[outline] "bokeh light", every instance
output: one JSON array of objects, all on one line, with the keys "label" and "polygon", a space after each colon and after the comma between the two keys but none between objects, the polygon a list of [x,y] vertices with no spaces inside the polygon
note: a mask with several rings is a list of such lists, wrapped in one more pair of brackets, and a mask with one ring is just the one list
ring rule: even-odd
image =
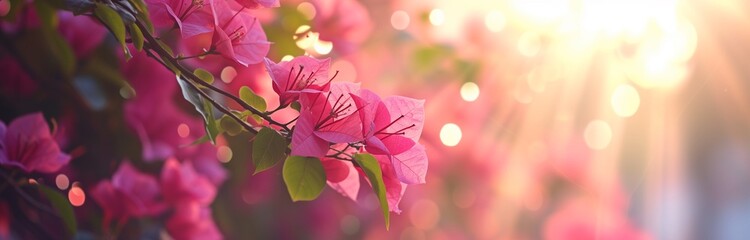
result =
[{"label": "bokeh light", "polygon": [[462,134],[461,130],[459,126],[453,123],[448,123],[444,125],[443,126],[440,131],[440,139],[443,144],[450,147],[458,145],[458,144],[461,140],[462,136]]}]

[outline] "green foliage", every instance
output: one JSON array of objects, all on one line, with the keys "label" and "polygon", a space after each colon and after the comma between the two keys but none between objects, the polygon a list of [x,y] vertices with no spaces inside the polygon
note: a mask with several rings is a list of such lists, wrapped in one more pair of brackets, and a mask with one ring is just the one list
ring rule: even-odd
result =
[{"label": "green foliage", "polygon": [[[262,112],[266,111],[267,105],[264,99],[253,92],[250,88],[246,86],[242,86],[240,89],[239,94],[240,99],[252,107]],[[262,118],[256,115],[252,115],[253,119],[258,123],[262,123]]]},{"label": "green foliage", "polygon": [[183,97],[191,103],[199,113],[203,116],[206,133],[211,142],[215,144],[216,138],[220,131],[219,126],[213,116],[213,107],[209,101],[205,99],[194,89],[187,82],[178,75],[177,80],[183,93]]},{"label": "green foliage", "polygon": [[386,225],[386,228],[389,228],[389,209],[388,202],[386,196],[386,190],[382,175],[382,171],[378,162],[372,155],[368,154],[356,154],[354,157],[355,162],[358,164],[365,173],[372,186],[373,189],[378,197],[384,217]]},{"label": "green foliage", "polygon": [[135,47],[138,51],[142,51],[144,44],[144,36],[140,29],[139,29],[135,23],[131,23],[133,24],[130,24],[130,33],[131,39]]},{"label": "green foliage", "polygon": [[282,160],[286,157],[286,151],[288,144],[286,139],[274,130],[266,127],[263,127],[256,136],[252,148],[252,159],[255,166],[255,174],[259,173],[272,167]]},{"label": "green foliage", "polygon": [[289,156],[285,161],[282,172],[284,181],[287,187],[289,193],[293,201],[308,201],[316,199],[322,191],[326,182],[326,177],[323,166],[319,159],[311,157]]},{"label": "green foliage", "polygon": [[113,9],[106,5],[101,3],[96,3],[97,7],[94,9],[94,13],[108,28],[113,34],[117,40],[120,44],[125,54],[128,59],[132,57],[127,46],[125,41],[126,35],[126,31],[124,23],[122,17]]},{"label": "green foliage", "polygon": [[235,136],[241,133],[244,129],[237,121],[228,115],[225,115],[220,118],[219,123],[220,128],[228,134],[232,136]]},{"label": "green foliage", "polygon": [[[43,59],[47,60],[51,56],[54,62],[55,68],[52,68],[53,71],[57,70],[57,72],[67,78],[71,78],[75,72],[76,68],[76,59],[72,50],[72,49],[56,29],[59,23],[55,7],[47,1],[35,1],[34,4],[35,9],[42,23],[41,34],[46,45],[49,49],[49,52],[46,52]],[[49,72],[50,69],[44,69]]]},{"label": "green foliage", "polygon": [[70,235],[68,236],[72,238],[75,234],[77,230],[77,225],[75,216],[71,205],[68,201],[66,197],[61,194],[56,190],[46,186],[37,183],[38,189],[40,192],[50,203],[59,215],[62,221],[64,222],[66,229]]},{"label": "green foliage", "polygon": [[193,73],[199,78],[205,82],[211,84],[214,82],[214,76],[209,72],[203,69],[199,68],[196,68]]}]

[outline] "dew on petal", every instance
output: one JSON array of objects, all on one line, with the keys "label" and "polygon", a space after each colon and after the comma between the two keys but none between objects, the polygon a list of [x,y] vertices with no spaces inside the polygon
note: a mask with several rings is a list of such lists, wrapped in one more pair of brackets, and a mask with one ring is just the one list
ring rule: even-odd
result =
[{"label": "dew on petal", "polygon": [[228,67],[223,68],[220,74],[220,76],[221,80],[225,83],[231,83],[237,75],[237,72],[235,68],[231,66],[226,66]]},{"label": "dew on petal", "polygon": [[179,136],[183,138],[185,138],[189,136],[191,131],[189,126],[187,124],[181,123],[183,124],[178,125],[177,131]]},{"label": "dew on petal", "polygon": [[297,6],[297,10],[309,20],[311,20],[315,17],[317,12],[315,7],[311,3],[307,2],[302,2]]},{"label": "dew on petal", "polygon": [[447,123],[441,128],[440,135],[441,142],[445,145],[450,147],[455,146],[459,143],[462,137],[462,133],[460,127],[457,125],[453,123]]},{"label": "dew on petal", "polygon": [[85,193],[82,188],[74,184],[74,186],[69,190],[68,194],[68,198],[71,204],[72,205],[77,207],[83,205],[86,199],[86,197]]},{"label": "dew on petal", "polygon": [[64,174],[58,174],[55,179],[56,186],[61,190],[64,190],[68,188],[70,184],[69,178]]},{"label": "dew on petal", "polygon": [[594,120],[589,123],[586,127],[584,131],[584,139],[588,147],[592,149],[599,150],[605,149],[610,143],[612,138],[612,131],[610,126],[607,122],[600,120]]},{"label": "dew on petal", "polygon": [[395,30],[403,30],[407,28],[410,23],[410,18],[408,14],[405,12],[400,10],[394,12],[391,17],[391,24]]},{"label": "dew on petal", "polygon": [[639,107],[640,103],[640,97],[638,92],[633,86],[626,84],[622,84],[616,88],[611,97],[611,105],[615,113],[616,114],[621,117],[629,117],[634,115],[637,111]]},{"label": "dew on petal", "polygon": [[429,20],[431,24],[435,26],[439,26],[443,24],[445,21],[445,14],[443,10],[439,9],[434,9],[430,12],[429,16]]},{"label": "dew on petal", "polygon": [[463,100],[467,101],[468,102],[472,102],[476,100],[479,96],[480,92],[479,86],[476,83],[472,82],[466,82],[461,86],[460,90],[460,94]]}]

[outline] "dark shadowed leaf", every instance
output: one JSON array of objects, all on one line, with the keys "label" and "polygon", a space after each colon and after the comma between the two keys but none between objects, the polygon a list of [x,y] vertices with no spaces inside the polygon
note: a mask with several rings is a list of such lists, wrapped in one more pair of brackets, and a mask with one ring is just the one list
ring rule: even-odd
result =
[{"label": "dark shadowed leaf", "polygon": [[255,166],[255,174],[259,173],[272,167],[285,158],[285,154],[288,144],[285,138],[272,129],[265,127],[259,131],[254,140],[252,150],[252,159]]}]

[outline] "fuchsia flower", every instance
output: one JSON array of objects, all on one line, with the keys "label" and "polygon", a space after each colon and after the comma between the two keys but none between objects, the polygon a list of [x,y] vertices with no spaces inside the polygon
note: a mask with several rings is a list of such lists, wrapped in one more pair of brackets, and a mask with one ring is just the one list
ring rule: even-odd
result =
[{"label": "fuchsia flower", "polygon": [[357,111],[356,107],[349,94],[355,92],[359,89],[359,84],[349,83],[333,83],[330,87],[330,92],[306,93],[300,96],[300,115],[296,123],[292,139],[292,155],[322,158],[329,151],[329,143],[349,143],[361,141],[361,123],[358,115],[352,113]]},{"label": "fuchsia flower", "polygon": [[235,61],[245,66],[262,61],[262,58],[268,53],[270,46],[262,27],[256,18],[249,14],[244,8],[239,11],[233,11],[225,0],[218,0],[213,4],[214,26],[214,30],[211,48],[227,58]]},{"label": "fuchsia flower", "polygon": [[34,172],[51,173],[56,172],[70,161],[71,157],[60,150],[57,143],[51,134],[47,123],[41,113],[37,112],[19,117],[12,121],[10,125],[6,126],[4,122],[0,121],[0,165],[17,167],[26,172]]},{"label": "fuchsia flower", "polygon": [[162,193],[166,202],[171,204],[175,204],[183,202],[197,202],[204,206],[210,205],[216,195],[216,187],[204,176],[197,173],[190,162],[179,163],[177,160],[170,158],[164,164],[161,175],[161,183]]},{"label": "fuchsia flower", "polygon": [[152,176],[139,172],[127,162],[122,162],[119,167],[110,180],[105,180],[97,184],[90,192],[93,198],[104,211],[104,217],[105,225],[108,225],[110,220],[116,220],[121,223],[131,217],[138,217],[153,216],[163,211],[166,207],[159,200],[160,189],[156,179]]},{"label": "fuchsia flower", "polygon": [[255,9],[256,8],[270,8],[279,7],[280,5],[279,0],[236,0],[236,2],[244,7],[249,8]]},{"label": "fuchsia flower", "polygon": [[316,0],[312,2],[316,9],[316,15],[313,21],[313,26],[320,34],[319,39],[326,41],[332,41],[334,50],[341,54],[345,54],[352,53],[364,41],[365,41],[372,31],[373,27],[373,23],[366,8],[358,1],[354,0]]},{"label": "fuchsia flower", "polygon": [[388,156],[399,179],[403,182],[409,184],[424,183],[428,164],[427,157],[423,146],[417,143],[422,131],[424,120],[424,100],[419,100],[398,96],[389,97],[381,101],[379,96],[367,90],[360,90],[358,95],[351,95],[358,108],[363,127],[362,135],[365,140],[365,148],[369,153]]},{"label": "fuchsia flower", "polygon": [[199,34],[211,32],[213,29],[212,12],[207,8],[210,8],[210,1],[202,0],[144,0],[148,5],[149,12],[153,25],[161,27],[166,27],[177,26],[180,30],[183,38],[188,38]]},{"label": "fuchsia flower", "polygon": [[273,89],[279,96],[281,106],[285,106],[299,99],[300,94],[304,92],[313,93],[315,92],[328,91],[333,78],[329,79],[328,74],[331,62],[330,58],[323,59],[319,60],[308,56],[300,56],[288,61],[276,63],[265,57],[265,66],[273,82]]},{"label": "fuchsia flower", "polygon": [[223,237],[212,218],[211,209],[207,206],[199,204],[195,202],[184,202],[176,205],[174,214],[167,221],[166,228],[172,238],[177,239],[220,239]]}]

